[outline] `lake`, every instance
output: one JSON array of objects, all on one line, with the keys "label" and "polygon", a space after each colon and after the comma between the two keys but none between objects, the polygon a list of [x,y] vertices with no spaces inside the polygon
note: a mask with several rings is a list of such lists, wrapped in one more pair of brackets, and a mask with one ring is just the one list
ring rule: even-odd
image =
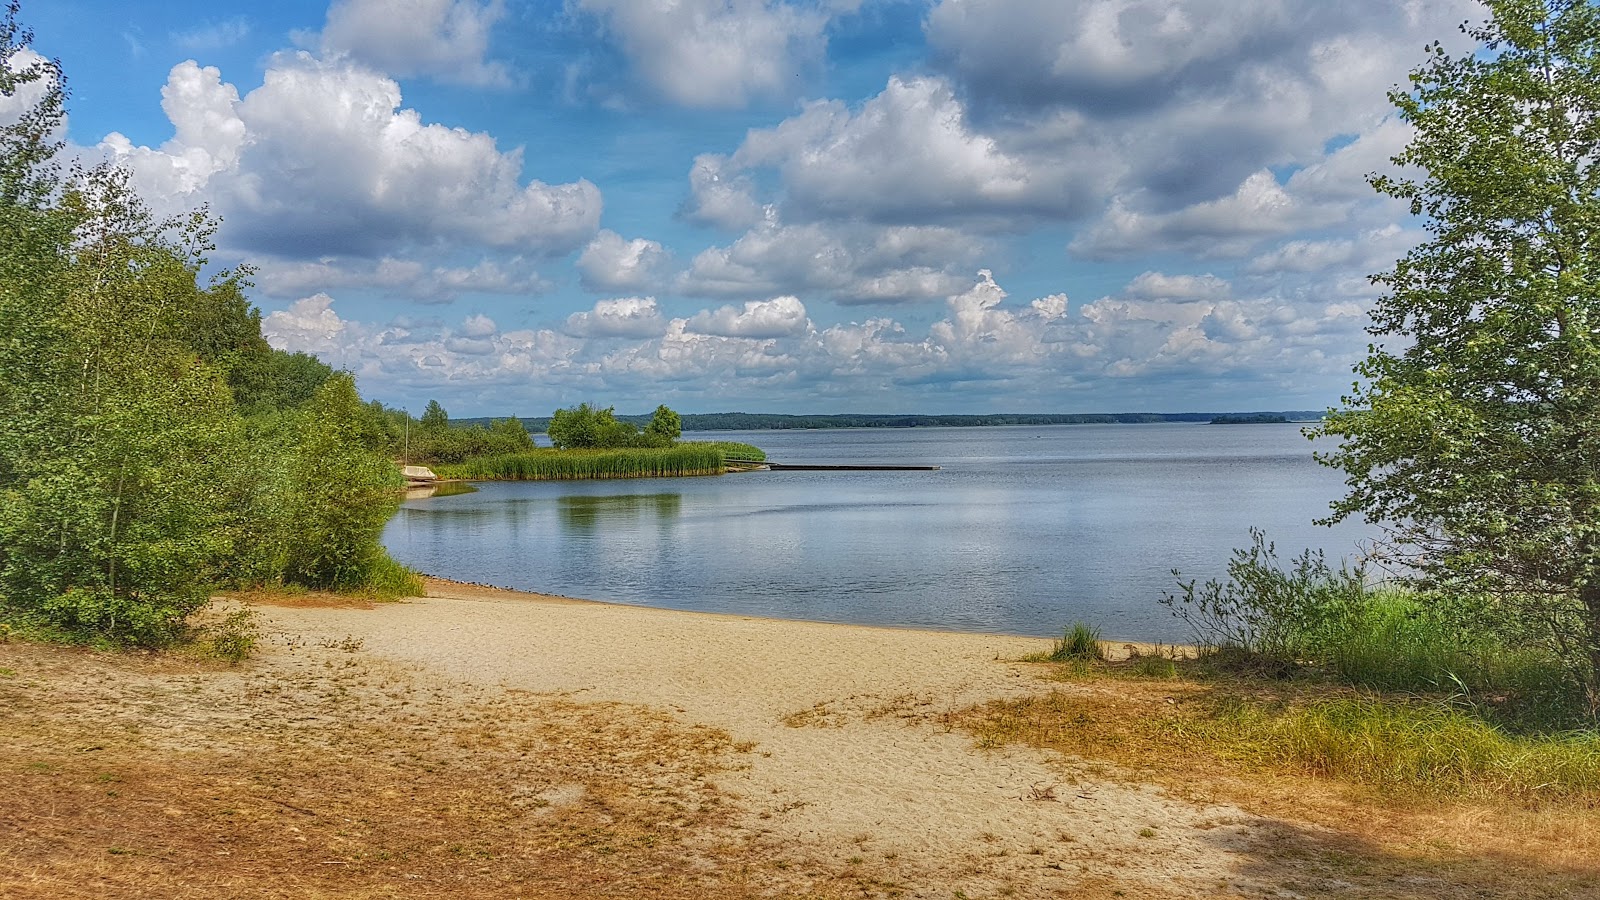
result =
[{"label": "lake", "polygon": [[938,472],[754,472],[716,477],[576,482],[485,482],[477,493],[406,501],[384,532],[384,542],[398,560],[431,575],[533,591],[634,604],[796,619],[1044,636],[1082,620],[1119,639],[1180,641],[1191,635],[1157,599],[1175,586],[1172,569],[1203,579],[1221,576],[1232,549],[1249,543],[1249,526],[1263,527],[1285,561],[1307,547],[1324,549],[1331,561],[1354,556],[1374,531],[1356,522],[1330,529],[1312,524],[1343,491],[1342,475],[1317,465],[1297,425],[1152,424],[689,433],[686,439],[754,442],[777,462],[939,465]]}]

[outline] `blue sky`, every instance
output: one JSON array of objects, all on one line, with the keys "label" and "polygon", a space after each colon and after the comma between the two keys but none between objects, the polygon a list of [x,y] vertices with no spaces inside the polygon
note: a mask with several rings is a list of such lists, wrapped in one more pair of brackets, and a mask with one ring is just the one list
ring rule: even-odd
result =
[{"label": "blue sky", "polygon": [[1336,403],[1369,339],[1362,329],[1375,290],[1367,280],[1423,237],[1417,222],[1365,184],[1409,138],[1385,99],[1436,38],[1461,52],[1460,22],[1484,16],[1477,4],[1455,0],[913,0],[373,0],[125,3],[120,0],[24,0],[37,52],[61,59],[72,92],[68,135],[74,154],[119,160],[158,211],[208,206],[222,219],[216,261],[252,263],[268,340],[355,372],[365,395],[415,411],[436,398],[454,415],[541,414],[585,400],[636,413],[664,402],[682,411],[862,412],[1145,411],[1317,408]]}]

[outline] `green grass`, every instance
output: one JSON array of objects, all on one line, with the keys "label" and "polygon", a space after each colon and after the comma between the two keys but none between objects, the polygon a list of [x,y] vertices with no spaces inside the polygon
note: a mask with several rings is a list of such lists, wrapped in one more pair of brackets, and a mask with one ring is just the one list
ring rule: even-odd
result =
[{"label": "green grass", "polygon": [[1076,623],[1066,630],[1062,638],[1058,640],[1048,657],[1049,661],[1062,662],[1076,660],[1104,660],[1105,653],[1100,641],[1101,635],[1100,631],[1083,623]]},{"label": "green grass", "polygon": [[679,446],[685,446],[718,449],[726,459],[748,460],[762,462],[766,461],[767,457],[763,450],[747,443],[726,441],[707,442],[693,441],[680,442]]},{"label": "green grass", "polygon": [[1516,801],[1561,800],[1600,806],[1600,732],[1582,732],[1538,737],[1509,735],[1473,715],[1436,703],[1409,703],[1392,699],[1350,698],[1314,702],[1274,709],[1258,703],[1238,702],[1223,705],[1211,716],[1186,727],[1214,753],[1389,790]]},{"label": "green grass", "polygon": [[639,448],[596,450],[545,450],[470,459],[458,464],[440,465],[434,470],[443,478],[474,480],[572,480],[709,475],[725,472],[724,453],[713,445],[689,443],[667,448]]},{"label": "green grass", "polygon": [[353,593],[376,600],[390,601],[408,597],[421,597],[425,590],[421,575],[396,561],[385,552],[368,567],[365,581],[354,589]]}]

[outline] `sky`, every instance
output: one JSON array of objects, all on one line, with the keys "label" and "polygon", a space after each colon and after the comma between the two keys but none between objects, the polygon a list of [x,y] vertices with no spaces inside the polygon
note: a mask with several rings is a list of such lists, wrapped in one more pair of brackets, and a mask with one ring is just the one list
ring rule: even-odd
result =
[{"label": "sky", "polygon": [[61,60],[71,92],[67,136],[72,154],[123,164],[152,208],[170,214],[205,205],[220,219],[216,265],[250,264],[268,341],[354,372],[364,396],[417,413],[434,398],[454,416],[540,415],[584,401],[635,414],[664,403],[680,411],[919,413],[1278,410],[1337,406],[1368,343],[1366,311],[1379,291],[1368,279],[1426,237],[1420,222],[1366,184],[1410,138],[1387,97],[1438,39],[1454,54],[1471,49],[1457,26],[1485,13],[1464,0],[331,0],[164,0],[23,0],[36,52]]}]

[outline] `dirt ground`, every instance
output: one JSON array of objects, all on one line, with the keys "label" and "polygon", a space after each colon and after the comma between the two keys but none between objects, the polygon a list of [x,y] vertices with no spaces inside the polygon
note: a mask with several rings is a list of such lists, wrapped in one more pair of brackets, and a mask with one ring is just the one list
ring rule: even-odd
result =
[{"label": "dirt ground", "polygon": [[252,598],[265,631],[256,655],[238,668],[177,655],[112,654],[12,643],[0,645],[0,897],[1148,897],[1600,897],[1600,821],[1591,813],[1449,806],[1399,808],[1339,787],[1286,778],[1235,779],[1167,765],[1159,775],[1019,746],[988,746],[967,726],[975,707],[1055,690],[1079,690],[1086,720],[1165,702],[1156,690],[1046,685],[1039,666],[1015,661],[1045,643],[1029,639],[831,626],[593,604],[434,582],[428,599],[376,606],[318,597]]}]

